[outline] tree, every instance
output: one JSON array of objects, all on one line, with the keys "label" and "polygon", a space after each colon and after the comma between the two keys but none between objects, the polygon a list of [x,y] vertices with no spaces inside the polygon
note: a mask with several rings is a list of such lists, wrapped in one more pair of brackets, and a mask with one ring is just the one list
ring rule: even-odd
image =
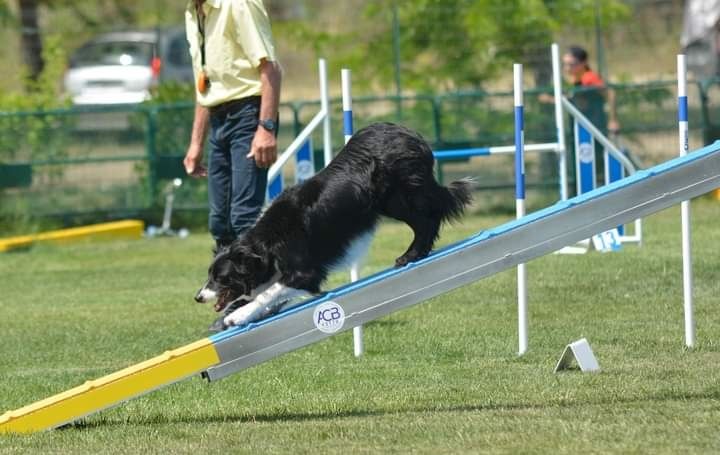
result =
[{"label": "tree", "polygon": [[[40,25],[39,16],[42,9],[65,9],[71,13],[72,22],[83,30],[91,32],[98,32],[105,28],[115,28],[125,26],[154,26],[169,23],[175,24],[181,20],[184,4],[179,5],[173,0],[134,1],[120,0],[101,0],[93,2],[79,2],[72,0],[0,0],[0,24],[16,29],[19,34],[22,60],[27,72],[26,90],[32,90],[33,84],[40,76],[45,64],[43,57],[43,31]],[[63,24],[61,32],[67,32],[66,28],[74,24]]]},{"label": "tree", "polygon": [[[529,67],[548,67],[548,49],[555,33],[567,25],[591,28],[594,24],[595,0],[394,0],[397,7],[400,33],[399,42],[403,87],[421,91],[435,91],[463,88],[480,88],[489,80],[493,79],[513,61],[526,61]],[[391,3],[387,0],[368,0],[361,12],[353,16],[354,27],[334,33],[325,31],[317,32],[300,24],[297,33],[299,42],[307,42],[322,54],[333,56],[332,62],[338,66],[351,66],[356,73],[357,84],[368,86],[379,85],[394,80]],[[601,6],[602,24],[610,24],[628,16],[630,10],[619,0],[604,0]]]},{"label": "tree", "polygon": [[44,64],[42,56],[42,42],[38,19],[38,0],[18,0],[18,7],[20,19],[21,50],[23,61],[28,69],[28,75],[31,81],[37,80],[43,69]]}]

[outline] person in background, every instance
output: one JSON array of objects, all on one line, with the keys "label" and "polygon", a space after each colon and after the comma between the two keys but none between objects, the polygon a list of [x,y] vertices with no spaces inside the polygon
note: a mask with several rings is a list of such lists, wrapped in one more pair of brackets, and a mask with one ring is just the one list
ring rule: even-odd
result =
[{"label": "person in background", "polygon": [[[602,78],[590,68],[587,52],[580,46],[570,46],[562,58],[563,71],[567,80],[572,86],[569,99],[594,126],[598,128],[603,135],[612,137],[618,134],[620,128],[616,113],[615,94],[614,90],[608,88]],[[599,141],[595,141],[595,151],[596,169],[597,182],[604,182],[603,148]],[[550,103],[554,102],[554,97],[549,94],[542,94],[538,97],[540,102]],[[574,172],[575,166],[570,166],[570,173]],[[572,144],[573,140],[568,138],[567,143]],[[570,157],[572,163],[575,157]]]},{"label": "person in background", "polygon": [[[268,14],[261,0],[191,0],[186,9],[186,30],[196,83],[196,104],[190,143],[184,159],[184,166],[188,176],[208,178],[209,208],[209,230],[218,248],[226,246],[254,224],[264,204],[267,180],[267,168],[277,159],[277,145],[278,109],[281,81],[281,70],[276,58]],[[202,162],[204,145],[209,126],[209,152],[207,169]]]},{"label": "person in background", "polygon": [[[613,90],[608,88],[600,76],[590,68],[586,50],[578,46],[571,46],[562,58],[563,69],[569,81],[575,88],[572,93],[571,100],[589,120],[605,134],[609,132],[614,133],[619,132],[619,124],[617,118],[615,106],[615,94]],[[606,114],[605,105],[606,99],[608,107]]]},{"label": "person in background", "polygon": [[[262,0],[190,0],[185,11],[186,28],[196,85],[196,104],[190,142],[183,163],[187,174],[197,178],[207,177],[209,200],[209,231],[216,243],[216,252],[229,245],[256,222],[265,200],[268,168],[275,162],[277,155],[278,108],[281,84],[281,70],[276,57],[269,19]],[[243,302],[227,306],[224,313],[208,328],[212,332],[222,331],[224,316],[238,308]],[[203,149],[209,128],[209,149],[207,168],[203,164]]]}]

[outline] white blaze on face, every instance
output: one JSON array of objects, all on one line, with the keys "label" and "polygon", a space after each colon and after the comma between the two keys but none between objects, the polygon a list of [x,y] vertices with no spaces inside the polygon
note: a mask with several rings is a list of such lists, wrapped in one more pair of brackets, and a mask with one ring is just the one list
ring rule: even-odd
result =
[{"label": "white blaze on face", "polygon": [[203,302],[208,302],[217,299],[217,294],[216,292],[212,290],[207,288],[206,284],[198,293],[198,298]]}]

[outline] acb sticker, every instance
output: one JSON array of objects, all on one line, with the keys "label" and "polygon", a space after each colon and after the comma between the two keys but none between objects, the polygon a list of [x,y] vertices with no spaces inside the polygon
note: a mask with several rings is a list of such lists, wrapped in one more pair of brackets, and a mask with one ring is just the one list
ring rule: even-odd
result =
[{"label": "acb sticker", "polygon": [[328,301],[319,305],[314,311],[313,318],[315,326],[321,331],[325,333],[334,333],[338,331],[343,327],[345,319],[345,315],[344,311],[340,305],[332,301]]}]

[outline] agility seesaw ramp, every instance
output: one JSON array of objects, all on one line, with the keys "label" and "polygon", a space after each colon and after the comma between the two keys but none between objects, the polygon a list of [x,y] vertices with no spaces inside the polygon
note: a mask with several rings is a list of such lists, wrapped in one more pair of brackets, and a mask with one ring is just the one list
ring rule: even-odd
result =
[{"label": "agility seesaw ramp", "polygon": [[91,239],[95,240],[110,239],[138,239],[142,237],[144,228],[144,221],[136,220],[122,220],[79,227],[48,231],[35,234],[25,235],[6,238],[0,238],[0,252],[9,251],[15,249],[27,248],[36,243],[42,242],[47,243],[62,244]]},{"label": "agility seesaw ramp", "polygon": [[265,320],[242,327],[234,328],[180,348],[25,407],[0,416],[0,433],[22,433],[54,428],[199,373],[212,381],[365,323],[559,249],[596,234],[708,192],[720,187],[720,140],[707,147],[613,183],[474,236],[438,251],[424,259],[401,268],[388,270],[334,290]]}]

